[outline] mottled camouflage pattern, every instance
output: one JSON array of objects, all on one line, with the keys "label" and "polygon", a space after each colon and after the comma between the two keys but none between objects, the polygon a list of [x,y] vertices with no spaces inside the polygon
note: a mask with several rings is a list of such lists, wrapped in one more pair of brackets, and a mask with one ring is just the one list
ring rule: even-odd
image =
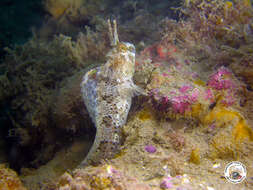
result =
[{"label": "mottled camouflage pattern", "polygon": [[82,165],[93,163],[98,163],[103,159],[110,159],[118,152],[121,142],[121,127],[125,124],[129,110],[131,106],[131,101],[133,96],[137,91],[142,93],[138,87],[134,85],[132,78],[134,73],[135,61],[135,48],[133,44],[117,41],[117,36],[115,40],[112,42],[113,48],[107,55],[107,61],[103,66],[93,69],[85,74],[81,85],[83,98],[88,111],[96,127],[96,134],[95,141],[85,160],[82,163]]}]

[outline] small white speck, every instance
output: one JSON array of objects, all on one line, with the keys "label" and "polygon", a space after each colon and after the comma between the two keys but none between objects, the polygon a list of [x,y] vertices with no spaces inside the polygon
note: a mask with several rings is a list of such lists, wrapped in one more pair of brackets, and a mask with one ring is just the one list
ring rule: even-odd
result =
[{"label": "small white speck", "polygon": [[181,181],[184,183],[190,183],[190,180],[186,178],[185,178]]},{"label": "small white speck", "polygon": [[204,187],[204,185],[203,184],[199,184],[199,186]]},{"label": "small white speck", "polygon": [[213,168],[219,168],[221,166],[220,163],[215,163],[213,166]]},{"label": "small white speck", "polygon": [[216,190],[212,187],[211,187],[207,186],[207,190]]}]

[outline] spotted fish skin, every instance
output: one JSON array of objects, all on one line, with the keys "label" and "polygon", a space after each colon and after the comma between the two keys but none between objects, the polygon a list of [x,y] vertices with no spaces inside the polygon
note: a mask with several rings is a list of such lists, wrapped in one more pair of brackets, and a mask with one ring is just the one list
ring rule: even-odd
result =
[{"label": "spotted fish skin", "polygon": [[85,159],[81,165],[83,166],[89,164],[97,164],[102,160],[111,159],[118,152],[121,144],[122,131],[122,127],[126,122],[128,113],[131,106],[132,98],[135,94],[143,93],[141,89],[136,86],[133,82],[133,77],[135,70],[135,48],[133,44],[125,42],[116,42],[112,49],[107,55],[107,62],[103,65],[87,72],[83,78],[81,85],[82,96],[87,109],[92,120],[96,128],[96,134],[94,143]]}]

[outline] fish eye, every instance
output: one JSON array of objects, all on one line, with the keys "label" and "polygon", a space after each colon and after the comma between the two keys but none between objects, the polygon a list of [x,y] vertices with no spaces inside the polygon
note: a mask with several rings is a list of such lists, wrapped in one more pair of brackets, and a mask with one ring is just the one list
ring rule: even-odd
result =
[{"label": "fish eye", "polygon": [[132,44],[127,42],[123,42],[122,44],[121,42],[120,49],[124,50],[123,49],[127,51],[130,51],[131,53],[135,53],[135,46]]},{"label": "fish eye", "polygon": [[131,46],[128,48],[129,50],[130,51],[133,53],[135,53],[135,47],[134,46]]}]

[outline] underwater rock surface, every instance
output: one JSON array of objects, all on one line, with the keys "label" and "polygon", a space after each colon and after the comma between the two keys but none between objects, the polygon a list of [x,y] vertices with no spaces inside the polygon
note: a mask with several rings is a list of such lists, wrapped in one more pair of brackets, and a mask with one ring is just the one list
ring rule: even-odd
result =
[{"label": "underwater rock surface", "polygon": [[[1,160],[10,164],[10,168],[15,168],[27,189],[36,190],[42,189],[46,190],[58,189],[62,190],[91,189],[197,189],[253,189],[252,175],[253,127],[253,95],[251,75],[252,68],[253,16],[252,6],[250,0],[228,1],[205,0],[183,1],[180,8],[174,9],[180,17],[176,20],[162,17],[167,14],[156,8],[163,5],[162,1],[125,1],[119,5],[111,3],[104,5],[105,1],[63,1],[63,5],[49,4],[56,1],[47,0],[45,6],[49,14],[44,26],[35,32],[35,36],[25,44],[8,50],[4,63],[1,67],[0,83],[1,127],[0,131],[2,152]],[[122,41],[132,42],[136,47],[135,61],[131,61],[131,85],[135,84],[146,91],[148,95],[133,98],[131,108],[127,107],[128,116],[124,115],[119,136],[123,141],[112,150],[101,148],[98,166],[77,167],[85,158],[94,139],[95,130],[90,118],[96,118],[96,112],[88,111],[96,108],[96,100],[86,96],[86,107],[82,101],[81,86],[82,76],[89,71],[87,75],[97,86],[96,75],[105,68],[106,54],[110,48],[106,23],[107,13],[122,13],[122,17],[115,17],[119,24],[119,31]],[[247,170],[247,177],[242,183],[235,185],[227,181],[224,175],[224,170],[227,164],[235,160],[242,162]],[[123,97],[131,102],[132,92]],[[118,71],[117,75],[123,77],[125,73]],[[96,12],[98,17],[90,19]],[[144,7],[145,2],[152,3]],[[106,136],[113,137],[113,133]],[[120,46],[124,50],[128,48]]]},{"label": "underwater rock surface", "polygon": [[26,189],[23,185],[16,172],[10,169],[2,164],[0,166],[0,189],[5,190],[26,190]]},{"label": "underwater rock surface", "polygon": [[[205,43],[197,40],[189,35],[204,35],[205,26],[199,31],[194,29],[187,37],[184,29],[192,26],[192,19],[188,22],[176,23],[168,21],[168,32],[173,28],[182,27],[179,32],[175,30],[175,34],[182,35],[181,39],[185,40],[175,44],[172,40],[179,40],[175,36],[167,34],[162,41],[147,47],[137,56],[136,65],[135,82],[149,91],[149,98],[138,99],[135,112],[129,116],[128,123],[123,127],[126,139],[121,148],[121,152],[112,159],[96,167],[90,167],[76,170],[73,175],[65,174],[60,181],[59,189],[75,187],[82,187],[86,189],[131,189],[136,185],[141,189],[239,189],[244,188],[249,190],[253,183],[249,180],[236,186],[230,183],[226,183],[224,176],[224,169],[227,162],[238,159],[248,166],[248,176],[252,176],[252,157],[251,153],[253,146],[252,122],[243,116],[241,101],[245,92],[244,82],[233,73],[232,68],[226,67],[220,63],[216,65],[216,61],[226,63],[228,58],[225,52],[217,52],[217,54],[224,54],[222,58],[213,58],[210,53],[218,51],[214,48],[214,42]],[[196,1],[189,7],[193,9],[201,5],[204,12],[208,9],[215,10],[208,6],[224,6],[225,14],[230,14],[226,4],[203,1]],[[203,51],[207,54],[205,58],[206,64],[199,63],[204,60],[198,51]],[[216,27],[214,32],[211,39],[216,38],[220,41],[220,36],[215,36],[220,29]],[[233,43],[221,38],[222,43],[233,48]],[[153,145],[156,149],[152,154],[145,148]],[[199,50],[194,46],[189,46],[189,41],[196,44]],[[247,5],[239,9],[246,11]],[[252,35],[248,35],[248,40],[252,39]],[[138,185],[136,184],[134,179],[138,179]],[[244,43],[237,40],[235,43]],[[195,59],[189,55],[195,55]],[[128,176],[134,176],[133,180]],[[66,182],[67,177],[70,182]],[[236,3],[235,7],[239,8]],[[193,13],[199,14],[197,11]]]}]

